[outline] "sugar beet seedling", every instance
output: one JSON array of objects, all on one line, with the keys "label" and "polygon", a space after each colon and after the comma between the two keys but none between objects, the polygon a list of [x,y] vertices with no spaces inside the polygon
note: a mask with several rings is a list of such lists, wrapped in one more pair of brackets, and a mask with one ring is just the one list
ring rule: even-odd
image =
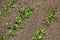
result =
[{"label": "sugar beet seedling", "polygon": [[7,36],[0,35],[0,40],[8,40]]},{"label": "sugar beet seedling", "polygon": [[47,26],[51,25],[52,20],[55,19],[55,15],[57,11],[57,7],[56,7],[54,8],[53,8],[51,12],[48,13],[47,22],[46,20],[46,25],[49,25]]},{"label": "sugar beet seedling", "polygon": [[19,35],[19,32],[18,32],[14,30],[10,30],[7,34],[7,36],[15,36]]},{"label": "sugar beet seedling", "polygon": [[8,4],[4,7],[2,11],[0,11],[0,15],[2,16],[5,12],[6,11],[7,11],[15,4],[17,0],[10,0],[12,1],[8,2]]},{"label": "sugar beet seedling", "polygon": [[23,9],[22,15],[21,13],[22,16],[20,16],[24,19],[23,20],[31,16],[32,11],[35,9],[34,6],[31,6],[27,8],[23,7],[22,9]]},{"label": "sugar beet seedling", "polygon": [[9,2],[8,3],[6,7],[4,7],[4,11],[6,11],[10,9],[16,2],[18,0],[12,0]]},{"label": "sugar beet seedling", "polygon": [[43,37],[46,32],[46,30],[44,29],[39,29],[34,35],[32,38],[32,40],[42,40]]},{"label": "sugar beet seedling", "polygon": [[23,26],[23,21],[20,15],[18,15],[16,19],[16,24],[20,27],[18,28],[23,28],[24,24]]},{"label": "sugar beet seedling", "polygon": [[11,30],[17,30],[18,26],[17,24],[14,24],[11,26]]}]

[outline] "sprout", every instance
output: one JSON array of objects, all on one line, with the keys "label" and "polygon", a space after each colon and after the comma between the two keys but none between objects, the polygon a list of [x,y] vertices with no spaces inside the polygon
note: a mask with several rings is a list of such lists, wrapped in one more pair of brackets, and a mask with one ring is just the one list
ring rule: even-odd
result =
[{"label": "sprout", "polygon": [[10,8],[15,4],[17,0],[12,0],[9,2],[8,3],[3,9],[0,13],[0,15],[1,17],[3,13],[4,14],[7,10],[8,12]]},{"label": "sprout", "polygon": [[8,40],[7,36],[0,36],[0,40]]},{"label": "sprout", "polygon": [[11,30],[8,32],[8,36],[16,36],[20,34],[16,31],[12,30]]},{"label": "sprout", "polygon": [[31,6],[27,8],[23,8],[22,18],[25,19],[29,17],[34,9],[34,8],[35,7]]},{"label": "sprout", "polygon": [[19,25],[20,24],[22,23],[22,19],[19,15],[16,19],[16,21]]},{"label": "sprout", "polygon": [[5,27],[9,25],[9,23],[8,22],[1,24],[5,26]]},{"label": "sprout", "polygon": [[17,30],[18,26],[17,24],[13,24],[11,27],[12,30]]},{"label": "sprout", "polygon": [[0,10],[0,15],[2,15],[2,12]]},{"label": "sprout", "polygon": [[18,27],[22,29],[23,27],[23,21],[21,17],[19,15],[16,19],[16,23],[20,26]]},{"label": "sprout", "polygon": [[9,2],[8,3],[6,7],[4,7],[4,11],[6,11],[10,9],[10,7],[12,7],[17,0],[13,0]]},{"label": "sprout", "polygon": [[55,9],[54,7],[50,13],[48,13],[48,15],[46,25],[49,25],[47,26],[51,25],[52,20],[55,19],[55,15],[57,11],[57,10],[56,6]]},{"label": "sprout", "polygon": [[46,32],[46,30],[44,29],[39,29],[34,35],[32,39],[35,40],[42,40],[43,37]]}]

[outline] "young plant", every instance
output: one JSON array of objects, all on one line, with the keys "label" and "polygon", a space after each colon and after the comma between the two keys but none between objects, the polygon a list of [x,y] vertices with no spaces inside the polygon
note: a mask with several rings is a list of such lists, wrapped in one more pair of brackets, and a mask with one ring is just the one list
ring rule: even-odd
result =
[{"label": "young plant", "polygon": [[17,24],[21,24],[23,20],[22,19],[19,15],[16,19]]},{"label": "young plant", "polygon": [[20,25],[19,26],[19,28],[23,28],[23,21],[20,15],[16,18],[16,24]]},{"label": "young plant", "polygon": [[34,35],[32,38],[34,40],[42,40],[43,37],[46,32],[46,30],[44,29],[39,29]]},{"label": "young plant", "polygon": [[48,15],[46,25],[49,25],[47,26],[51,25],[52,20],[55,19],[55,15],[57,11],[57,10],[56,6],[55,9],[54,7],[50,13],[48,13]]},{"label": "young plant", "polygon": [[8,40],[7,36],[0,36],[0,40]]},{"label": "young plant", "polygon": [[1,25],[4,25],[6,28],[9,24],[10,23],[6,22]]},{"label": "young plant", "polygon": [[16,36],[20,34],[18,32],[14,30],[10,30],[7,34],[9,35],[7,36]]},{"label": "young plant", "polygon": [[21,15],[22,18],[25,19],[29,17],[34,9],[35,9],[34,6],[29,6],[31,7],[25,8],[23,6],[22,10],[23,8],[23,11]]},{"label": "young plant", "polygon": [[11,27],[12,30],[17,30],[18,26],[17,24],[13,24]]},{"label": "young plant", "polygon": [[4,7],[4,11],[8,11],[16,2],[18,0],[12,0],[9,2],[8,3],[6,7]]},{"label": "young plant", "polygon": [[5,12],[6,11],[7,11],[15,4],[17,0],[10,0],[12,1],[8,2],[8,4],[4,7],[2,11],[0,11],[0,16],[2,16]]}]

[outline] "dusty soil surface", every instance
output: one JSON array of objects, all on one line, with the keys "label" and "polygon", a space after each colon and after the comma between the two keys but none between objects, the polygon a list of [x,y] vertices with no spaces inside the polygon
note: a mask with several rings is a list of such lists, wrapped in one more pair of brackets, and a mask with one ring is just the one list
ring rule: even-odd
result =
[{"label": "dusty soil surface", "polygon": [[[20,11],[22,7],[27,7],[31,5],[34,5],[36,8],[33,12],[31,16],[27,19],[24,21],[25,27],[24,25],[24,29],[20,29],[18,30],[20,33],[20,35],[15,37],[12,37],[8,40],[32,40],[32,37],[35,32],[39,29],[42,28],[47,30],[47,32],[43,39],[44,40],[60,40],[60,0],[17,0],[16,5],[16,7],[12,8],[11,8],[9,12],[5,12],[7,13],[1,17],[0,20],[0,34],[4,34],[9,30],[6,28],[2,28],[5,26],[1,25],[5,22],[8,22],[12,24],[15,24],[13,23],[17,20],[15,19],[19,13],[19,9]],[[44,24],[46,20],[47,16],[49,12],[49,10],[50,12],[53,7],[54,7],[57,6],[58,8],[58,12],[56,14],[56,18],[58,19],[53,20],[51,27],[50,25],[49,27]],[[8,2],[12,0],[0,0],[0,10],[2,10],[2,8],[6,5],[7,5]],[[9,26],[10,26],[10,25],[9,24]]]}]

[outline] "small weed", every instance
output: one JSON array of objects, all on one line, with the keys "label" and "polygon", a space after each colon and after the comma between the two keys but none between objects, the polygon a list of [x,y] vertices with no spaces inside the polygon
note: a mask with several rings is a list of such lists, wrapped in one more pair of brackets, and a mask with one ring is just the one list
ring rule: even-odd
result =
[{"label": "small weed", "polygon": [[23,28],[23,21],[21,17],[19,15],[16,19],[16,22],[19,26],[19,28]]},{"label": "small weed", "polygon": [[19,15],[16,19],[17,24],[21,24],[23,21],[21,17]]},{"label": "small weed", "polygon": [[35,40],[42,40],[43,37],[46,32],[47,31],[43,29],[39,29],[34,35],[32,39]]},{"label": "small weed", "polygon": [[46,25],[49,25],[47,26],[51,25],[52,20],[55,19],[55,15],[57,11],[57,7],[53,8],[51,12],[48,13],[48,15]]},{"label": "small weed", "polygon": [[0,15],[2,15],[2,12],[0,10]]},{"label": "small weed", "polygon": [[4,11],[6,11],[10,9],[16,2],[18,0],[12,0],[9,2],[8,3],[6,7],[4,7]]},{"label": "small weed", "polygon": [[5,27],[9,25],[9,23],[8,22],[1,24],[5,26]]},{"label": "small weed", "polygon": [[5,36],[0,36],[0,40],[7,40],[9,39]]},{"label": "small weed", "polygon": [[34,9],[35,9],[34,6],[31,6],[27,8],[22,7],[24,8],[22,8],[23,10],[22,14],[21,14],[23,19],[25,19],[29,17]]},{"label": "small weed", "polygon": [[17,0],[10,0],[12,1],[8,2],[8,4],[4,7],[2,11],[0,11],[0,16],[2,16],[5,12],[6,11],[7,11],[15,4]]},{"label": "small weed", "polygon": [[11,27],[12,30],[17,30],[18,26],[17,24],[13,24]]},{"label": "small weed", "polygon": [[9,37],[10,36],[16,36],[20,34],[16,31],[12,30],[11,30],[7,33]]}]

